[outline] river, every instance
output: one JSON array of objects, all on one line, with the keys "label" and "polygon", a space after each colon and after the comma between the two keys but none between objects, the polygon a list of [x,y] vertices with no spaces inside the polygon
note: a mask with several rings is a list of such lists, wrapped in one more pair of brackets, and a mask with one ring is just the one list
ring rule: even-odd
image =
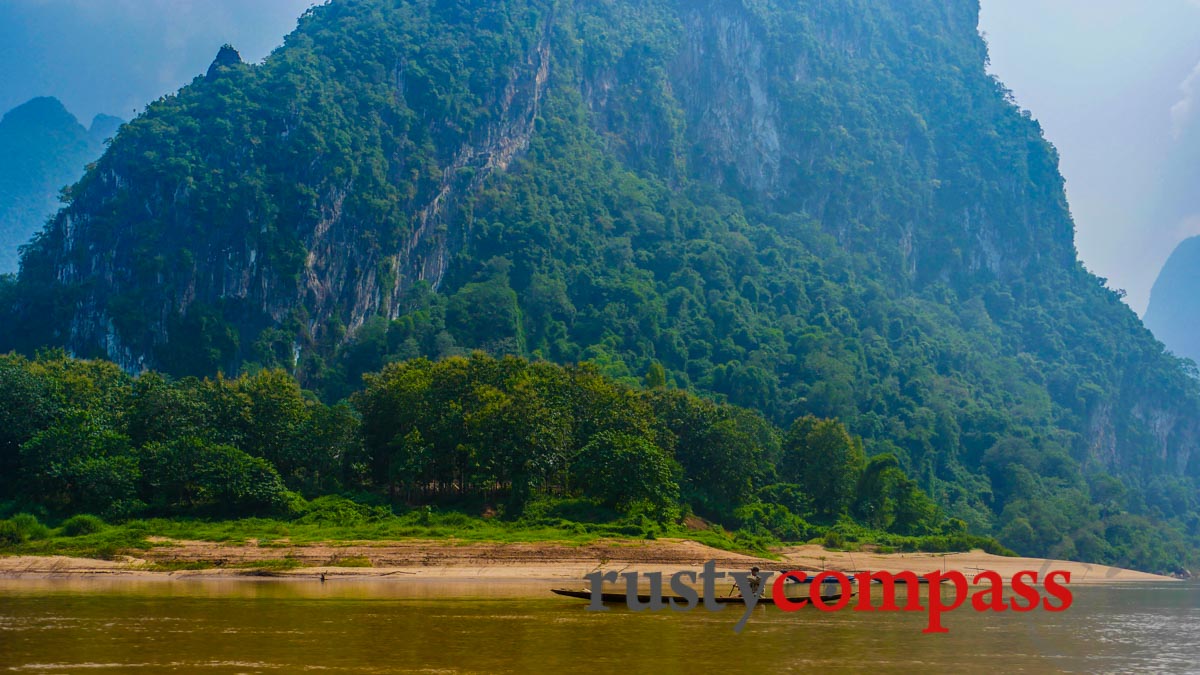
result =
[{"label": "river", "polygon": [[741,635],[731,629],[743,610],[735,606],[721,612],[589,612],[585,602],[549,595],[549,583],[394,581],[167,580],[74,578],[68,579],[0,579],[0,671],[28,672],[371,673],[400,672],[450,673],[543,672],[698,673],[713,670],[729,673],[790,672],[1200,672],[1200,585],[1183,583],[1091,586],[1072,585],[1076,601],[1066,613],[980,614],[965,608],[945,615],[946,635],[922,635],[925,614],[798,611],[789,615],[773,607],[757,609]]}]

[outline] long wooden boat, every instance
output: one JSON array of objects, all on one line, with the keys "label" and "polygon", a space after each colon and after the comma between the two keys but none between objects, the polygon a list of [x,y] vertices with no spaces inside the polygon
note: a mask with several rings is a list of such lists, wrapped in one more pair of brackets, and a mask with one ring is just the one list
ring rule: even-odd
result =
[{"label": "long wooden boat", "polygon": [[[592,595],[591,590],[551,589],[553,593],[563,596],[587,600],[591,601]],[[628,604],[628,598],[625,593],[611,592],[602,592],[601,601],[606,604]],[[724,597],[713,598],[718,604],[743,604],[743,598],[739,595]],[[843,597],[842,593],[821,594],[821,601],[828,604],[836,603]],[[688,600],[680,596],[668,596],[664,595],[661,600],[665,603],[672,599],[684,604]],[[773,597],[765,596],[758,600],[758,604],[767,605],[774,605],[775,601]],[[639,594],[637,598],[639,602],[646,603],[650,602],[652,596],[648,594]],[[808,595],[787,598],[793,601],[806,600],[810,599]],[[856,594],[852,592],[848,595],[852,597]],[[700,599],[701,604],[704,599]]]}]

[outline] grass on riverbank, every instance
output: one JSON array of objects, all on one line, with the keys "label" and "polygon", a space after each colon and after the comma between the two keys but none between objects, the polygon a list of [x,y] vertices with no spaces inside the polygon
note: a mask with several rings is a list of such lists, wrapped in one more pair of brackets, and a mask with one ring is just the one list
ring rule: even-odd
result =
[{"label": "grass on riverbank", "polygon": [[[217,520],[157,518],[108,524],[92,516],[74,516],[51,529],[29,514],[20,514],[0,523],[0,554],[57,555],[105,559],[147,551],[156,546],[152,538],[214,542],[237,545],[255,540],[260,548],[349,541],[385,541],[423,539],[450,540],[466,543],[517,543],[548,542],[583,545],[609,539],[655,539],[665,537],[690,539],[717,549],[773,558],[772,550],[784,543],[772,537],[741,531],[731,531],[693,519],[680,523],[661,523],[642,516],[621,518],[574,501],[549,502],[532,505],[521,518],[511,520],[422,507],[399,515],[382,506],[369,506],[333,496],[311,501],[291,519],[263,518]],[[981,548],[993,553],[1012,554],[992,540],[963,534],[920,537],[905,537],[842,524],[817,533],[811,542],[842,550],[860,550],[867,544],[885,550],[942,552]],[[363,562],[349,559],[347,566],[361,566]],[[198,563],[173,563],[193,566]]]}]

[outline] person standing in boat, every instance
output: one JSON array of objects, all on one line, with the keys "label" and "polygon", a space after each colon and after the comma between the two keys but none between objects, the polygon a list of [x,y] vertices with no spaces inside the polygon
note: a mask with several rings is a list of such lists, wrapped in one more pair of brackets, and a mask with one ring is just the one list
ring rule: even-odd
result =
[{"label": "person standing in boat", "polygon": [[748,578],[748,584],[749,582],[751,592],[755,595],[759,595],[759,590],[762,584],[762,580],[759,574],[759,567],[753,565],[750,570],[750,574]]}]

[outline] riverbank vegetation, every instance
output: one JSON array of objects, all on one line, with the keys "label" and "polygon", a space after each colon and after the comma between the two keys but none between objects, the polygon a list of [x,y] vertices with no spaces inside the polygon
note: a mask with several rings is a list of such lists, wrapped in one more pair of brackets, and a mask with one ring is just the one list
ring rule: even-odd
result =
[{"label": "riverbank vegetation", "polygon": [[[1165,571],[1200,567],[1200,395],[1195,366],[1169,355],[1120,296],[1079,262],[1057,154],[1036,121],[989,72],[975,3],[917,0],[841,3],[497,0],[471,3],[356,0],[313,7],[279,49],[258,65],[228,60],[123,125],[102,158],[64,194],[64,209],[25,248],[18,277],[0,276],[0,351],[63,347],[192,380],[147,375],[97,389],[114,400],[61,412],[32,371],[60,369],[66,378],[99,366],[13,366],[33,398],[16,400],[0,475],[8,513],[44,508],[47,521],[85,511],[108,519],[290,517],[289,503],[332,493],[398,510],[427,506],[516,522],[534,499],[583,499],[626,516],[678,523],[689,511],[714,524],[789,539],[821,535],[842,519],[894,536],[942,536],[960,530],[996,537],[1023,554]],[[489,365],[496,375],[411,360],[469,356],[473,349],[568,364],[588,362],[624,388],[583,369]],[[684,396],[665,384],[756,410],[762,416]],[[273,369],[284,369],[320,395],[322,406]],[[848,462],[822,469],[824,441]],[[796,463],[796,446],[820,461]]]},{"label": "riverbank vegetation", "polygon": [[[341,497],[322,497],[306,506],[307,513],[298,516],[223,520],[179,517],[136,519],[110,524],[93,516],[76,516],[50,528],[28,512],[0,521],[0,553],[27,555],[66,555],[110,560],[122,555],[141,557],[155,548],[179,541],[200,541],[236,546],[250,545],[260,548],[278,548],[281,561],[295,548],[329,543],[419,540],[448,540],[461,543],[550,543],[583,545],[603,541],[654,540],[666,538],[689,539],[713,548],[773,558],[775,549],[784,543],[769,535],[757,534],[745,529],[728,531],[719,525],[692,520],[683,522],[656,522],[645,518],[611,517],[599,522],[576,521],[557,515],[578,505],[549,499],[536,503],[536,512],[514,520],[468,515],[462,511],[425,507],[396,514],[389,509],[358,504]],[[912,537],[869,530],[845,521],[808,541],[834,550],[892,552],[957,552],[979,549],[1002,556],[1013,554],[994,540],[964,534]],[[217,560],[172,560],[177,569],[201,569],[218,565]],[[335,566],[370,566],[361,560],[339,560]],[[90,525],[82,530],[70,523],[82,518]],[[340,521],[326,518],[335,512]],[[324,514],[314,519],[313,511]]]},{"label": "riverbank vegetation", "polygon": [[651,374],[647,388],[619,384],[588,364],[567,367],[480,354],[435,361],[420,359],[389,364],[345,403],[326,406],[283,371],[265,370],[232,379],[170,379],[152,372],[133,378],[108,362],[75,360],[56,352],[31,360],[15,355],[0,357],[0,517],[0,551],[105,555],[150,546],[149,536],[220,541],[283,538],[293,542],[448,537],[476,541],[590,541],[602,538],[685,537],[725,549],[764,552],[781,542],[819,541],[838,548],[869,542],[905,550],[1003,550],[994,540],[968,533],[964,522],[947,517],[888,454],[867,458],[860,443],[838,421],[804,417],[782,431],[752,411],[667,388]]}]

